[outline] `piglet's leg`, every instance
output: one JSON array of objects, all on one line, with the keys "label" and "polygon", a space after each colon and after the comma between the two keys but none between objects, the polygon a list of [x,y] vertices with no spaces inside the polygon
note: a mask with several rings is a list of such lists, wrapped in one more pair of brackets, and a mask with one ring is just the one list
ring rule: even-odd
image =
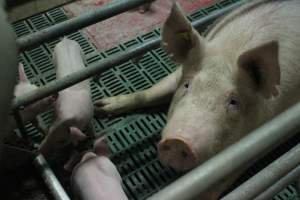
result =
[{"label": "piglet's leg", "polygon": [[95,102],[94,106],[96,115],[101,115],[99,116],[108,115],[115,115],[124,113],[132,111],[139,108],[154,106],[164,103],[168,102],[172,97],[179,83],[181,76],[182,72],[180,67],[176,71],[163,79],[158,83],[148,89],[127,95],[123,95],[112,97],[101,99]]}]

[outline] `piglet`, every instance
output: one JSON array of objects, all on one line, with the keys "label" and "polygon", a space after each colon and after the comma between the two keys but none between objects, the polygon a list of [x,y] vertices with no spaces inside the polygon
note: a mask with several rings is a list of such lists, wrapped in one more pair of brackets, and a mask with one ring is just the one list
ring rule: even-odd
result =
[{"label": "piglet", "polygon": [[[72,141],[81,140],[85,139],[86,135],[82,131],[87,128],[87,132],[93,134],[93,130],[91,122],[93,114],[93,107],[90,93],[90,87],[89,80],[85,80],[60,92],[55,107],[55,120],[49,129],[49,133],[41,145],[40,152],[45,155],[49,154],[55,150],[58,150],[66,144]],[[75,41],[65,38],[55,46],[53,56],[54,61],[56,68],[56,78],[60,79],[73,73],[85,68],[83,57],[80,45]]]},{"label": "piglet", "polygon": [[[21,117],[24,124],[28,123],[29,122],[36,122],[39,127],[38,127],[39,129],[40,125],[37,120],[36,116],[44,112],[50,108],[54,103],[56,101],[57,95],[52,95],[50,96],[45,98],[27,106],[22,110],[20,112]],[[31,92],[39,88],[38,87],[37,85],[31,84],[26,75],[24,71],[23,63],[19,63],[19,82],[15,87],[14,94],[15,98],[23,95],[29,92]],[[15,120],[11,117],[10,121],[10,125],[11,129],[13,129],[17,128],[17,125]]]},{"label": "piglet", "polygon": [[89,152],[84,155],[81,161],[75,168],[72,174],[71,181],[73,192],[77,199],[86,200],[126,200],[128,199],[122,187],[121,182],[121,177],[116,167],[110,160],[108,157],[110,154],[106,145],[105,139],[102,138],[96,141],[94,148],[95,153]]}]

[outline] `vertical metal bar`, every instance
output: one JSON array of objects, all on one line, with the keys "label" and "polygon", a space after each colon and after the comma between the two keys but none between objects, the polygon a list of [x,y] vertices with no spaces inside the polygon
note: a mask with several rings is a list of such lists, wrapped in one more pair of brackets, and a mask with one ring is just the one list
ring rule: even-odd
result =
[{"label": "vertical metal bar", "polygon": [[284,177],[277,182],[265,191],[254,199],[255,200],[268,200],[272,199],[272,198],[286,187],[291,183],[300,177],[300,165],[297,167],[289,173]]},{"label": "vertical metal bar", "polygon": [[38,171],[40,172],[43,179],[45,183],[49,189],[52,195],[54,196],[55,200],[70,200],[70,199],[52,171],[47,162],[43,156],[44,155],[39,154],[34,160],[34,164]]},{"label": "vertical metal bar", "polygon": [[230,193],[221,199],[223,200],[251,200],[253,199],[271,186],[299,165],[300,165],[300,144],[299,144],[291,150],[286,153],[258,173],[242,184],[237,188]]},{"label": "vertical metal bar", "polygon": [[198,167],[192,170],[152,196],[148,200],[187,200],[196,198],[210,187],[217,183],[227,176],[234,173],[254,159],[267,153],[281,143],[300,131],[300,102],[276,117],[240,140],[240,141],[232,145]]},{"label": "vertical metal bar", "polygon": [[28,135],[27,135],[25,127],[23,122],[22,117],[20,113],[20,110],[13,110],[13,115],[16,122],[18,128],[21,134],[23,139],[27,142],[28,142]]}]

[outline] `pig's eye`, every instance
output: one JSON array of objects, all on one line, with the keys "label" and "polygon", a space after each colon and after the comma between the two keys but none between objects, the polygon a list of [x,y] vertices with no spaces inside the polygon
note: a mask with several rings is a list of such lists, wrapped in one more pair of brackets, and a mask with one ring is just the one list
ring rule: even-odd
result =
[{"label": "pig's eye", "polygon": [[230,110],[234,110],[238,108],[240,103],[239,102],[238,98],[234,96],[230,96],[232,97],[229,97],[228,102],[228,109]]}]

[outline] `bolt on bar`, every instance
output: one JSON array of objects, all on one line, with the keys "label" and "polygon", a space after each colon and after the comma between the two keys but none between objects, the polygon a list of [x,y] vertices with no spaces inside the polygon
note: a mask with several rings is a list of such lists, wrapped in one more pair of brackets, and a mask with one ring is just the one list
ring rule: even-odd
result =
[{"label": "bolt on bar", "polygon": [[124,12],[142,5],[146,3],[152,2],[154,0],[116,0],[104,7],[91,11],[87,13],[60,23],[40,31],[23,37],[16,40],[19,52],[32,48],[52,39],[63,36],[64,35],[78,30],[88,26],[109,18]]},{"label": "bolt on bar", "polygon": [[70,199],[52,171],[47,162],[43,156],[43,155],[40,154],[35,158],[34,163],[35,166],[41,174],[42,177],[45,183],[56,200],[70,200]]},{"label": "bolt on bar", "polygon": [[291,150],[286,153],[258,173],[242,184],[234,190],[220,200],[252,200],[275,183],[275,182],[279,180],[286,175],[292,170],[296,168],[296,167],[300,165],[300,144],[299,144]]},{"label": "bolt on bar", "polygon": [[199,197],[199,195],[210,187],[219,182],[228,175],[232,174],[240,169],[250,161],[256,159],[256,158],[265,154],[290,137],[300,131],[300,102],[286,111],[277,116],[270,121],[246,136],[236,143],[232,145],[209,160],[196,168],[192,170],[149,198],[149,200],[162,200],[160,199],[169,200],[188,200]]},{"label": "bolt on bar", "polygon": [[272,186],[265,191],[254,199],[255,200],[268,200],[272,199],[272,198],[286,187],[292,182],[299,178],[300,176],[300,165],[297,167],[289,173],[284,177],[277,182]]},{"label": "bolt on bar", "polygon": [[[112,67],[120,64],[128,60],[136,57],[144,53],[160,46],[161,39],[158,38],[131,49],[125,52],[123,52],[113,57],[107,58],[103,60],[88,66],[86,68],[72,74],[61,79],[53,81],[44,86],[37,89],[20,97],[16,97],[13,101],[12,106],[12,110],[17,109],[21,106],[26,106],[34,102],[44,98],[82,81],[89,78],[94,75],[98,74]],[[217,11],[210,15],[193,22],[192,25],[197,29],[204,25],[211,22],[217,18],[234,9],[238,7],[244,3],[238,2],[221,10]]]}]

